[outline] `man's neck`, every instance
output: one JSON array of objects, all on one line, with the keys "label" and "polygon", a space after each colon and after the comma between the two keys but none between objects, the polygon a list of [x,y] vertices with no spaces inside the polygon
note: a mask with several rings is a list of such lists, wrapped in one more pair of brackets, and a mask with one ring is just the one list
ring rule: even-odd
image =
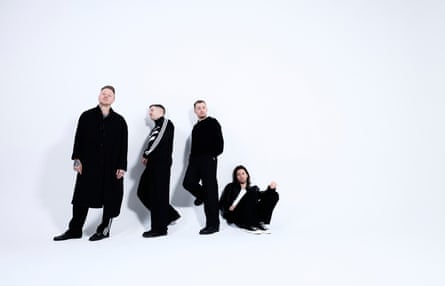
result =
[{"label": "man's neck", "polygon": [[240,185],[241,189],[246,189],[247,185],[247,183],[241,183]]},{"label": "man's neck", "polygon": [[99,104],[99,106],[103,115],[103,116],[107,116],[109,114],[111,106],[109,105],[105,105]]},{"label": "man's neck", "polygon": [[163,123],[164,119],[164,116],[162,116],[158,118],[153,120],[156,126],[157,125],[161,125],[159,124]]}]

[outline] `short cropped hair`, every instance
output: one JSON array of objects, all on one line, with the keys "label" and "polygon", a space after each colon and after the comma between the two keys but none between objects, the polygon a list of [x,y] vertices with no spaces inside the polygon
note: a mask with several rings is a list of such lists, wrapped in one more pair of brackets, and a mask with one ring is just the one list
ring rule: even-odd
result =
[{"label": "short cropped hair", "polygon": [[109,85],[106,85],[102,87],[101,90],[102,92],[104,89],[108,89],[112,90],[113,94],[115,94],[115,88],[113,86]]},{"label": "short cropped hair", "polygon": [[153,107],[157,107],[162,109],[164,115],[166,111],[166,110],[164,106],[160,104],[152,104],[148,107],[150,108]]},{"label": "short cropped hair", "polygon": [[194,107],[195,108],[197,104],[204,103],[205,104],[207,103],[203,100],[197,100],[196,102],[195,100]]}]

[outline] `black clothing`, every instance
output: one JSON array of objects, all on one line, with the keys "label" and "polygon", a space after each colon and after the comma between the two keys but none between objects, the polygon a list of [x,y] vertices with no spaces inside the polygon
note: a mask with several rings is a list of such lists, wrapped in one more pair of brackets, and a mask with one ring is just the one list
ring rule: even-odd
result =
[{"label": "black clothing", "polygon": [[228,210],[236,199],[241,190],[240,184],[229,183],[223,191],[219,203],[222,216],[226,219],[229,224],[234,223],[241,227],[258,226],[260,222],[267,224],[269,224],[271,220],[273,210],[279,199],[279,196],[275,189],[268,188],[266,191],[260,191],[257,186],[248,187],[244,195],[238,203],[233,211]]},{"label": "black clothing", "polygon": [[69,223],[69,230],[73,232],[74,233],[82,233],[82,231],[88,212],[88,207],[81,206],[77,205],[73,205],[72,212],[73,213],[72,218]]},{"label": "black clothing", "polygon": [[137,194],[144,206],[151,211],[151,229],[157,233],[163,233],[167,231],[168,224],[173,220],[179,217],[178,213],[169,203],[170,179],[172,161],[172,157],[174,133],[174,124],[169,120],[162,117],[155,121],[155,126],[150,133],[147,147],[142,156],[147,159],[147,164],[140,178]]},{"label": "black clothing", "polygon": [[[217,161],[216,157],[204,156],[198,157],[190,157],[183,183],[184,188],[197,198],[198,198],[204,202],[204,211],[206,218],[206,226],[213,227],[219,227],[218,195],[218,187],[216,174],[217,172]],[[201,180],[202,185],[198,182]]]},{"label": "black clothing", "polygon": [[119,179],[115,178],[117,169],[127,170],[127,164],[128,132],[126,123],[123,117],[115,112],[111,109],[108,115],[104,118],[99,106],[86,111],[80,116],[76,133],[72,156],[72,159],[79,159],[82,164],[82,174],[77,174],[76,184],[72,201],[73,205],[95,208],[100,208],[104,206],[109,210],[111,218],[119,215],[123,196],[123,178]]},{"label": "black clothing", "polygon": [[211,117],[206,118],[197,122],[194,127],[192,131],[192,139],[191,152],[190,156],[193,157],[203,155],[215,157],[219,156],[223,151],[224,143],[220,124],[216,119]]},{"label": "black clothing", "polygon": [[[146,148],[142,156],[152,162],[160,163],[166,165],[171,166],[172,162],[172,158],[174,135],[174,126],[171,120],[166,119],[162,117],[155,121],[155,125],[151,131],[149,135],[149,140]],[[166,124],[164,130],[162,130],[162,125]],[[155,140],[161,140],[158,142]],[[161,135],[161,130],[163,132]],[[150,148],[155,147],[152,149]]]},{"label": "black clothing", "polygon": [[73,152],[71,158],[80,161],[82,168],[82,174],[77,173],[76,181],[72,201],[72,208],[73,216],[69,223],[69,229],[63,234],[53,238],[57,241],[82,237],[82,231],[88,212],[89,208],[99,208],[103,207],[103,218],[102,222],[97,229],[96,234],[105,237],[109,237],[109,232],[111,225],[112,218],[119,215],[123,196],[123,178],[119,179],[116,178],[117,170],[126,170],[127,166],[128,132],[126,123],[123,117],[110,108],[108,115],[104,117],[99,105],[82,113],[79,119],[74,141]]},{"label": "black clothing", "polygon": [[[193,128],[192,133],[192,141],[188,167],[184,179],[183,184],[184,188],[197,198],[204,202],[204,209],[206,217],[206,226],[215,229],[219,228],[218,194],[217,173],[217,156],[223,152],[224,142],[221,127],[217,120],[211,117],[207,118],[197,122]],[[202,181],[202,185],[198,182]]]},{"label": "black clothing", "polygon": [[257,206],[258,221],[262,222],[269,225],[272,217],[272,213],[279,199],[279,194],[275,191],[277,190],[273,189],[268,188],[268,189],[264,191],[260,191],[259,194]]},{"label": "black clothing", "polygon": [[[88,207],[76,205],[73,205],[73,214],[72,218],[69,223],[69,230],[74,233],[82,233],[82,231],[89,209]],[[111,227],[112,218],[106,208],[104,208],[101,224],[96,228],[96,233],[108,234]]]}]

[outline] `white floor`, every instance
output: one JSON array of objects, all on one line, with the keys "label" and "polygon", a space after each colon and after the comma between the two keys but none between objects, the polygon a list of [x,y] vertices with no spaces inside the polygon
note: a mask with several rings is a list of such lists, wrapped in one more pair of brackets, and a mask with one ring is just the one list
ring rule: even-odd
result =
[{"label": "white floor", "polygon": [[408,236],[399,234],[370,231],[354,231],[341,224],[321,226],[301,218],[290,218],[289,206],[282,204],[277,206],[277,211],[271,226],[272,234],[253,235],[221,222],[221,232],[208,236],[197,235],[203,221],[202,209],[193,207],[178,208],[182,216],[176,224],[170,227],[168,237],[145,239],[140,235],[146,229],[138,219],[126,210],[114,222],[111,238],[97,242],[88,242],[88,236],[92,233],[101,211],[90,211],[83,239],[60,242],[52,242],[52,236],[64,231],[64,227],[43,219],[46,214],[35,214],[33,232],[17,227],[16,233],[7,232],[2,235],[0,285],[183,285],[429,285],[445,285],[445,266],[443,238],[427,238],[422,234]]}]

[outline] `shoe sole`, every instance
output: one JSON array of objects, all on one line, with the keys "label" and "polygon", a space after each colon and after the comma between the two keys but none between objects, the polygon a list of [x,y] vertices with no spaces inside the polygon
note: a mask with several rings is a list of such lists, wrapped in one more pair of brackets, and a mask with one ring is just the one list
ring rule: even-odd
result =
[{"label": "shoe sole", "polygon": [[200,235],[207,235],[214,234],[220,231],[214,231],[212,232],[205,232],[203,233],[199,232]]},{"label": "shoe sole", "polygon": [[153,238],[167,236],[167,234],[162,234],[148,235],[144,235],[143,233],[142,237],[145,238]]},{"label": "shoe sole", "polygon": [[64,241],[74,239],[80,239],[83,237],[70,237],[72,238],[60,239],[54,239],[53,237],[53,241]]},{"label": "shoe sole", "polygon": [[253,230],[243,229],[242,227],[242,230],[248,233],[258,235],[264,233],[260,230]]}]

